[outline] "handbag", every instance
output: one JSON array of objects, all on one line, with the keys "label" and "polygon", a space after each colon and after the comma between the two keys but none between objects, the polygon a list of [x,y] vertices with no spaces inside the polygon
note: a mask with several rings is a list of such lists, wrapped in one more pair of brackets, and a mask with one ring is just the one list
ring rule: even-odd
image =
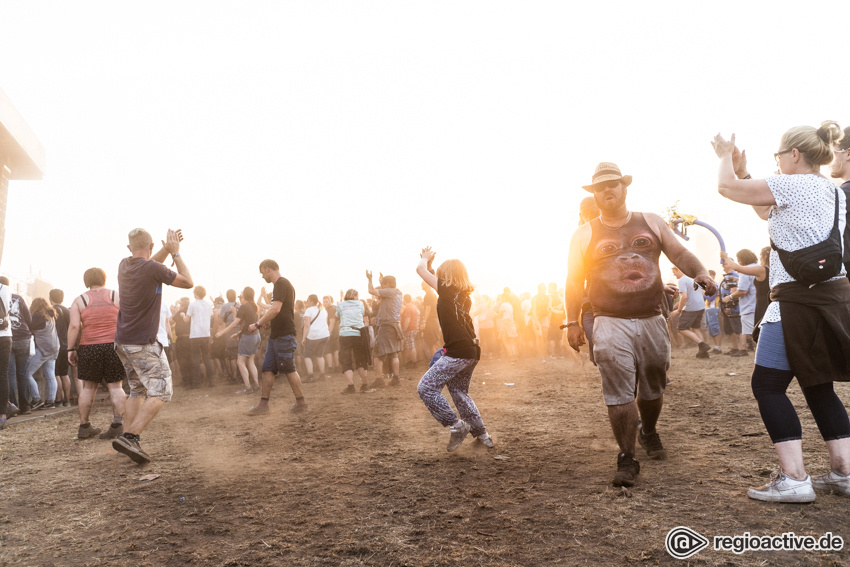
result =
[{"label": "handbag", "polygon": [[816,244],[794,251],[788,251],[778,248],[771,238],[770,245],[776,251],[785,270],[797,281],[809,285],[820,283],[838,275],[843,267],[842,258],[842,239],[839,227],[839,195],[836,187],[835,202],[835,215],[833,228],[826,240]]}]

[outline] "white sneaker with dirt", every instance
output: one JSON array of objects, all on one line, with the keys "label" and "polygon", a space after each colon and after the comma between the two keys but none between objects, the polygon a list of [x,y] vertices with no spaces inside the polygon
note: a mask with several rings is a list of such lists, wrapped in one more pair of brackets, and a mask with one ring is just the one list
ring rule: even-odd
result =
[{"label": "white sneaker with dirt", "polygon": [[812,484],[815,489],[837,493],[850,496],[850,474],[846,475],[833,471],[829,473],[812,480]]},{"label": "white sneaker with dirt", "polygon": [[797,480],[780,471],[771,474],[771,482],[760,488],[756,489],[749,489],[747,494],[749,498],[762,501],[793,503],[805,503],[814,501],[816,497],[812,484],[812,480],[809,475],[803,480]]},{"label": "white sneaker with dirt", "polygon": [[451,436],[446,451],[451,452],[457,449],[462,443],[471,430],[471,426],[462,420],[458,424],[450,427]]},{"label": "white sneaker with dirt", "polygon": [[491,436],[487,433],[478,436],[476,439],[477,442],[483,445],[487,448],[494,448],[494,443]]}]

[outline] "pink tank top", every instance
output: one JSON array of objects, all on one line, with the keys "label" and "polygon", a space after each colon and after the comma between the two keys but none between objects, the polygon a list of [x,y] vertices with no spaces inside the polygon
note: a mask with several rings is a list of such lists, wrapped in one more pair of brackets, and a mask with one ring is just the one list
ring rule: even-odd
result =
[{"label": "pink tank top", "polygon": [[81,296],[85,305],[81,313],[82,329],[80,345],[88,345],[110,343],[114,342],[117,318],[119,309],[112,300],[112,291],[104,288],[90,290]]}]

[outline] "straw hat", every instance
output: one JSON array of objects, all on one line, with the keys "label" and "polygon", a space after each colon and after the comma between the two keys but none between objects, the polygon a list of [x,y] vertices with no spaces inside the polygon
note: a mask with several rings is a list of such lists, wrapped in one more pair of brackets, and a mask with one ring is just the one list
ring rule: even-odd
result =
[{"label": "straw hat", "polygon": [[609,162],[603,162],[598,164],[592,178],[592,184],[582,187],[587,191],[593,193],[594,191],[593,186],[615,180],[621,180],[625,186],[629,186],[633,180],[631,175],[623,176],[619,168],[616,164]]}]

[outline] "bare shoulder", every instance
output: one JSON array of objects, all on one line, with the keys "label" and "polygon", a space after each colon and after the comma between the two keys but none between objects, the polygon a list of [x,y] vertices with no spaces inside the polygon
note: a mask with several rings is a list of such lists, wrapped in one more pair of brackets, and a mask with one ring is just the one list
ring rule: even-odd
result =
[{"label": "bare shoulder", "polygon": [[583,258],[592,238],[592,229],[589,222],[577,227],[571,238],[570,247],[570,252],[571,262],[579,261]]},{"label": "bare shoulder", "polygon": [[572,241],[582,244],[582,250],[588,244],[592,236],[592,229],[589,222],[578,227],[572,236]]},{"label": "bare shoulder", "polygon": [[642,214],[647,224],[650,228],[659,238],[663,242],[666,236],[670,231],[668,224],[660,215],[650,212],[643,212]]}]

